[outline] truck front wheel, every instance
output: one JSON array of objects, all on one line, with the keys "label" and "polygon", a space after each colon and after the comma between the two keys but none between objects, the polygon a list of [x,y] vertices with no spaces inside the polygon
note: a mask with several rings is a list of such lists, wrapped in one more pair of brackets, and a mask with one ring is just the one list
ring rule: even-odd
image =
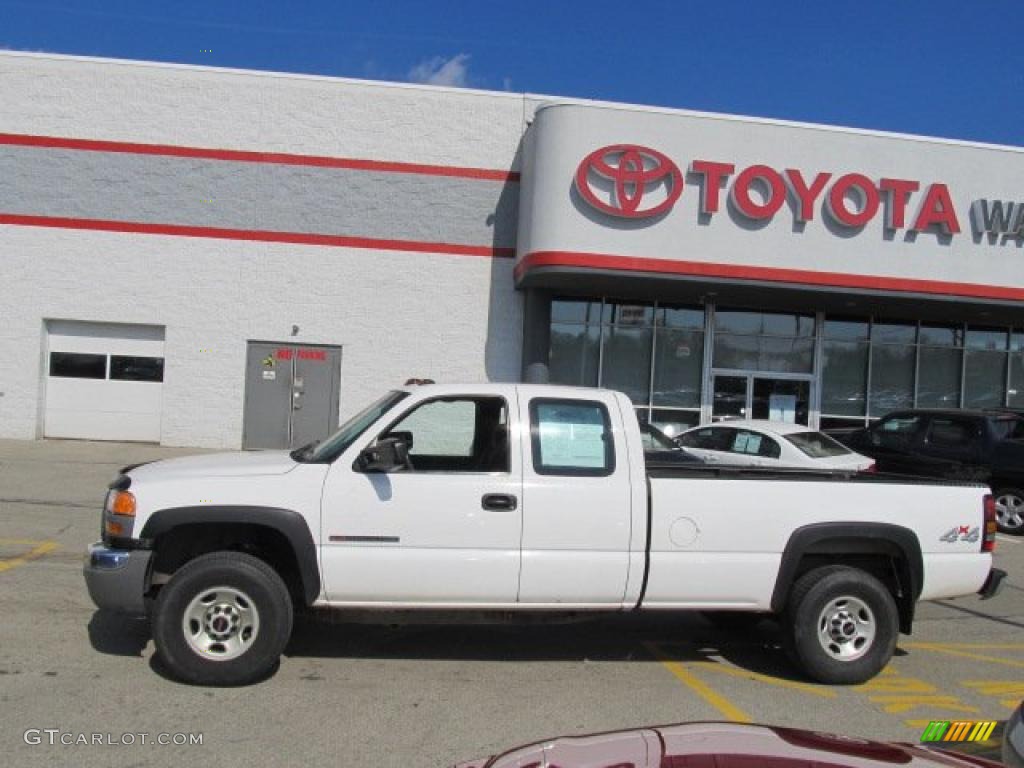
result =
[{"label": "truck front wheel", "polygon": [[214,685],[239,685],[256,681],[271,671],[288,641],[292,630],[293,610],[288,590],[281,578],[270,566],[257,558],[239,552],[216,552],[198,557],[182,566],[158,594],[152,618],[153,638],[160,658],[173,675],[187,682]]},{"label": "truck front wheel", "polygon": [[890,660],[895,650],[898,633],[898,612],[893,596],[878,579],[859,569],[841,566],[829,566],[815,569],[803,575],[793,587],[786,609],[786,622],[793,657],[809,677],[820,682],[830,684],[853,684],[865,682],[879,673]]}]

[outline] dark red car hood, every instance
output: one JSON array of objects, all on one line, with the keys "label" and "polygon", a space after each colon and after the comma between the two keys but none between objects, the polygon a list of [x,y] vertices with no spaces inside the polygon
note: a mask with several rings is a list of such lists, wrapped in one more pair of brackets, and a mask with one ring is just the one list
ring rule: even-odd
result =
[{"label": "dark red car hood", "polygon": [[970,766],[1000,767],[997,763],[906,744],[878,742],[803,730],[731,723],[689,723],[575,737],[561,737],[525,746],[491,757],[459,764],[458,768],[629,768],[892,768],[897,765],[915,768],[966,768]]}]

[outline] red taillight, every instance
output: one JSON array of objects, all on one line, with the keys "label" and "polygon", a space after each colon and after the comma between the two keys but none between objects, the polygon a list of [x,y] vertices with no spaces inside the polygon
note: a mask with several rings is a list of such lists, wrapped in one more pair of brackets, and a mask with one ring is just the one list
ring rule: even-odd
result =
[{"label": "red taillight", "polygon": [[984,521],[983,525],[984,529],[981,548],[981,552],[994,552],[996,544],[996,534],[997,530],[996,517],[996,507],[994,495],[988,494],[983,497],[983,515]]},{"label": "red taillight", "polygon": [[861,471],[868,473],[877,473],[877,462],[873,462],[866,467]]}]

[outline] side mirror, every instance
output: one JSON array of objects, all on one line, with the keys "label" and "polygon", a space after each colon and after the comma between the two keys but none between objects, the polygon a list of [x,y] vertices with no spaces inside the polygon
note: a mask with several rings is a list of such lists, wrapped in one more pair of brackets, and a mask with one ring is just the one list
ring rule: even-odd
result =
[{"label": "side mirror", "polygon": [[408,446],[400,437],[387,437],[379,440],[373,445],[363,450],[356,459],[355,467],[358,471],[366,473],[389,473],[409,467]]},{"label": "side mirror", "polygon": [[413,433],[410,431],[392,431],[387,434],[384,439],[395,438],[404,442],[408,451],[411,451],[414,445]]}]

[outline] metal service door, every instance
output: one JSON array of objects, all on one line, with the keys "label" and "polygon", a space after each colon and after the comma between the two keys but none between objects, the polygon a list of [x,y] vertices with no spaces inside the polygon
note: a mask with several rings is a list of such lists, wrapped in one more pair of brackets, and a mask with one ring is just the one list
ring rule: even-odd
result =
[{"label": "metal service door", "polygon": [[281,343],[249,342],[247,353],[243,445],[247,449],[279,449],[296,447],[327,436],[337,425],[341,350],[336,347],[299,346]]}]

